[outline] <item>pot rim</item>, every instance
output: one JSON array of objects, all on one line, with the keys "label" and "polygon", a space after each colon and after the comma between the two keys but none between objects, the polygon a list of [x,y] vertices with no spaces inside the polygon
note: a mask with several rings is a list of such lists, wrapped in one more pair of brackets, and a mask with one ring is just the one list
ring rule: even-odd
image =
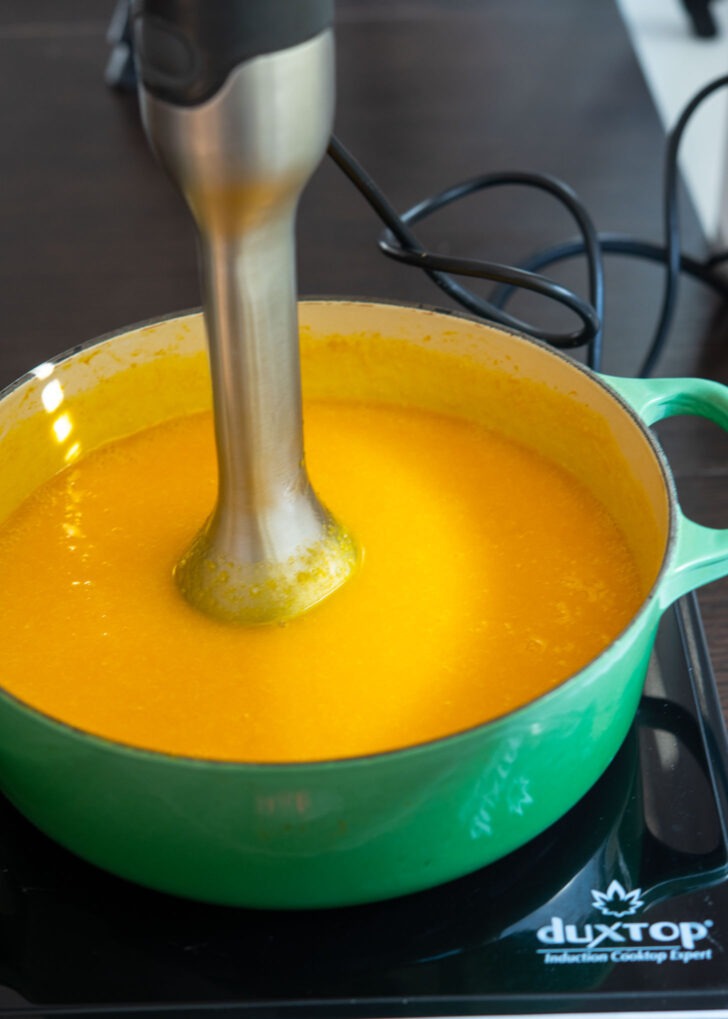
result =
[{"label": "pot rim", "polygon": [[[490,322],[464,311],[443,308],[425,303],[363,297],[315,295],[299,298],[299,304],[342,304],[389,308],[448,317],[495,330],[532,345],[581,373],[591,383],[602,389],[630,419],[646,441],[657,464],[667,495],[667,534],[660,567],[651,586],[638,609],[621,632],[594,657],[578,670],[563,678],[559,683],[523,704],[483,722],[439,737],[387,750],[353,756],[297,761],[267,762],[243,760],[224,760],[172,753],[138,746],[82,729],[29,704],[0,685],[0,697],[52,729],[60,729],[103,751],[196,770],[221,770],[251,774],[324,771],[344,766],[354,768],[381,761],[429,752],[436,747],[449,748],[453,742],[476,739],[482,730],[499,728],[507,724],[517,715],[535,710],[545,699],[557,696],[568,686],[585,676],[598,661],[627,639],[630,633],[658,603],[658,593],[675,553],[677,524],[677,491],[666,456],[649,427],[630,404],[597,372],[568,356],[561,350],[515,329]],[[112,330],[76,345],[40,363],[0,390],[0,403],[25,385],[42,378],[38,370],[45,365],[54,368],[89,350],[141,329],[203,314],[200,306],[163,314]]]}]

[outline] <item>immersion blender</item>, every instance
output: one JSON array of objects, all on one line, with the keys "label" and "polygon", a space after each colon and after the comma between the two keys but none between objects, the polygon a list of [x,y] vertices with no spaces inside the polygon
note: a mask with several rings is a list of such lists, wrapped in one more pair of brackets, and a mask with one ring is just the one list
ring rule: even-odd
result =
[{"label": "immersion blender", "polygon": [[136,0],[132,13],[142,115],[150,145],[183,194],[197,223],[204,313],[209,348],[218,467],[218,498],[214,511],[175,571],[177,583],[190,603],[217,619],[251,624],[283,622],[308,610],[337,589],[356,568],[357,555],[353,540],[315,497],[304,463],[295,260],[295,215],[300,194],[325,152],[332,126],[334,101],[333,0]]}]

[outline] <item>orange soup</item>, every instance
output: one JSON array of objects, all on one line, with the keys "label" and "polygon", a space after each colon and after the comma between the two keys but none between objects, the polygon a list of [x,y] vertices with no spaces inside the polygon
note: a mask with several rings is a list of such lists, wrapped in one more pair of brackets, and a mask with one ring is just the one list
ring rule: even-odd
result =
[{"label": "orange soup", "polygon": [[41,486],[13,512],[0,529],[0,635],[3,686],[33,707],[83,730],[138,747],[201,758],[261,762],[306,761],[375,753],[427,741],[477,725],[539,696],[596,657],[628,623],[645,595],[645,584],[619,526],[584,485],[541,454],[475,423],[442,413],[369,401],[318,398],[306,401],[306,439],[309,473],[319,495],[357,540],[364,558],[356,577],[310,614],[281,626],[242,628],[211,621],[186,604],[173,583],[172,569],[214,504],[216,476],[210,413],[201,412],[165,422],[92,451]]}]

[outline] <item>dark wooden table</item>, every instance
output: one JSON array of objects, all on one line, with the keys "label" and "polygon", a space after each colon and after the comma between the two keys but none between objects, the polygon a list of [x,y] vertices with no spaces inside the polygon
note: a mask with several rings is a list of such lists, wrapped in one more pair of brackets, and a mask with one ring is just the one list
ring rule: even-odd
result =
[{"label": "dark wooden table", "polygon": [[[512,169],[552,172],[571,184],[587,204],[598,227],[657,240],[660,230],[660,183],[664,136],[613,1],[607,0],[337,0],[338,87],[337,131],[401,210],[451,183],[485,171]],[[1,318],[0,383],[6,383],[46,357],[99,334],[151,317],[196,305],[199,300],[192,227],[185,209],[152,159],[140,128],[134,96],[111,91],[103,81],[109,51],[106,35],[115,0],[5,0],[0,8],[0,65],[5,86],[0,94],[0,312]],[[323,164],[304,198],[300,219],[300,292],[381,297],[448,305],[422,274],[386,261],[375,248],[380,227],[367,206],[333,165]],[[423,226],[423,239],[436,250],[510,261],[573,234],[571,223],[543,197],[515,190],[478,197]],[[693,419],[672,424],[662,431],[685,509],[704,524],[728,525],[728,441],[718,429]],[[609,261],[605,368],[614,373],[634,374],[656,319],[661,270],[613,258]],[[686,282],[660,374],[697,374],[728,382],[725,307],[706,289]],[[728,582],[717,582],[700,594],[703,616],[724,705],[728,708]],[[694,254],[704,253],[695,217],[685,203],[686,245]],[[546,322],[562,321],[558,314],[530,303],[524,310]],[[561,277],[582,286],[582,269],[570,265]]]}]

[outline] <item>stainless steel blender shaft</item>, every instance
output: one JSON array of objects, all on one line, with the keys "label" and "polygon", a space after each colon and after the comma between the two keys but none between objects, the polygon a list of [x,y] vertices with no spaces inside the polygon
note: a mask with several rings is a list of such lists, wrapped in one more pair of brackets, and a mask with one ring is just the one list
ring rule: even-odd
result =
[{"label": "stainless steel blender shaft", "polygon": [[249,623],[279,622],[300,614],[329,595],[351,574],[357,558],[352,540],[317,499],[308,479],[304,459],[296,297],[294,221],[299,195],[325,151],[333,120],[333,38],[329,28],[309,39],[277,52],[262,54],[237,66],[214,96],[197,105],[178,105],[141,88],[142,115],[152,147],[183,193],[198,224],[205,321],[208,334],[219,475],[218,501],[211,517],[175,571],[179,587],[192,604],[218,618]]}]

